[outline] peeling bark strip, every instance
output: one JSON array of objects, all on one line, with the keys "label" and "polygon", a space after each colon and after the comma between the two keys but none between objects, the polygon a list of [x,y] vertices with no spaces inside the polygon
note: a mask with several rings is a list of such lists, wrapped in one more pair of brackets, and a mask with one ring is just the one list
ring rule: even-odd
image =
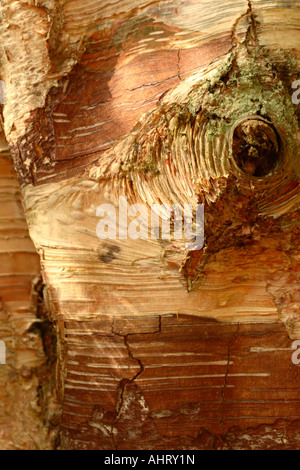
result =
[{"label": "peeling bark strip", "polygon": [[[299,427],[298,368],[291,362],[292,340],[300,338],[299,293],[299,224],[300,208],[299,109],[292,100],[293,85],[300,75],[299,35],[296,26],[300,10],[293,2],[243,1],[139,1],[123,0],[118,2],[41,0],[32,5],[10,0],[2,0],[1,78],[7,83],[7,103],[3,110],[3,123],[22,188],[30,234],[40,255],[46,300],[57,335],[58,387],[63,408],[61,428],[63,449],[253,449],[298,448]],[[181,240],[99,240],[96,233],[98,206],[113,203],[118,219],[121,209],[118,204],[120,196],[126,196],[131,203],[179,205],[205,203],[205,249],[189,253]],[[13,44],[19,44],[13,55]]]},{"label": "peeling bark strip", "polygon": [[47,361],[47,345],[49,341],[48,332],[45,328],[45,319],[42,314],[43,306],[36,289],[40,272],[38,255],[29,236],[24,213],[21,204],[21,194],[10,156],[2,135],[0,157],[0,337],[5,343],[5,361],[2,361],[2,348],[0,354],[0,449],[5,450],[28,450],[53,449],[57,444],[58,434],[59,410],[55,397],[55,364]]}]

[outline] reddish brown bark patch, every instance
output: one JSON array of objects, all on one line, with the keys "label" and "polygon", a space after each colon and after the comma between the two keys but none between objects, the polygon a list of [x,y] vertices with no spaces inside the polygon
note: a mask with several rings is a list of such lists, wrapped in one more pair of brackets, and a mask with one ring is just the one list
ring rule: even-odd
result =
[{"label": "reddish brown bark patch", "polygon": [[280,449],[297,447],[299,428],[299,387],[300,381],[299,368],[291,363],[292,343],[281,324],[223,324],[187,316],[171,316],[160,319],[126,318],[122,330],[111,328],[106,320],[101,332],[99,323],[88,322],[73,324],[66,324],[66,330],[69,353],[68,373],[66,382],[62,428],[64,449],[238,449]]}]

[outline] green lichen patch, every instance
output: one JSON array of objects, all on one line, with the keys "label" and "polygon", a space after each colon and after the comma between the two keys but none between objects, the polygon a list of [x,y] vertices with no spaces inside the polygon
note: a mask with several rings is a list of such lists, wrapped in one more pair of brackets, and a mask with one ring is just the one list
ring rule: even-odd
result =
[{"label": "green lichen patch", "polygon": [[299,111],[292,102],[291,84],[297,75],[296,62],[292,52],[279,50],[275,53],[261,48],[256,48],[251,55],[238,55],[231,53],[212,81],[206,81],[195,87],[190,94],[187,106],[192,115],[196,115],[200,110],[204,110],[208,118],[207,133],[207,139],[214,140],[217,135],[226,135],[239,119],[248,115],[257,115],[274,122],[285,131],[290,145],[294,146],[294,136],[298,125]]}]

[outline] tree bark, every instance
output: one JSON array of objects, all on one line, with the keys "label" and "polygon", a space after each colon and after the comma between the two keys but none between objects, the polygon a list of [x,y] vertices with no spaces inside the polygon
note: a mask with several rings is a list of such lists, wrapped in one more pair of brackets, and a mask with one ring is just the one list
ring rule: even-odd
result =
[{"label": "tree bark", "polygon": [[55,389],[55,353],[52,349],[51,340],[51,328],[46,328],[47,323],[41,296],[41,282],[39,258],[29,235],[21,199],[20,188],[9,153],[2,134],[0,160],[0,299],[0,336],[6,347],[5,364],[0,366],[0,424],[0,449],[5,450],[21,449],[25,450],[52,449],[59,441],[59,426],[60,412]]},{"label": "tree bark", "polygon": [[[299,107],[292,102],[293,84],[299,77],[299,34],[297,27],[300,9],[296,2],[276,1],[170,1],[124,0],[120,2],[44,0],[24,3],[13,0],[1,0],[1,77],[6,85],[6,103],[3,109],[3,127],[20,183],[29,232],[40,258],[45,307],[55,330],[57,345],[57,389],[62,409],[60,427],[61,449],[298,449],[299,419],[299,369],[292,363],[293,341],[300,338],[299,293],[299,202]],[[142,204],[149,209],[155,204],[205,206],[205,245],[195,250],[187,249],[186,240],[151,238],[150,228],[145,239],[120,238],[101,240],[97,235],[97,207],[110,204],[115,208],[118,230],[122,228],[120,198],[127,197],[128,204]],[[30,389],[35,401],[39,378],[43,376],[42,390],[49,390],[32,428],[32,436],[39,434],[44,421],[50,429],[38,443],[32,438],[14,439],[7,423],[3,429],[3,447],[57,447],[57,411],[52,384],[53,357],[44,372],[37,370]],[[32,302],[32,279],[39,273],[36,265],[26,273],[27,290],[20,302]],[[40,347],[42,360],[50,354],[38,333],[32,361]],[[29,265],[28,252],[26,261],[19,260],[4,273],[17,274],[23,262]],[[16,286],[3,307],[18,295]],[[19,360],[27,362],[27,351],[22,352]],[[10,337],[20,334],[17,328],[10,330]],[[132,212],[127,219],[132,223],[136,216]],[[19,371],[15,357],[11,366]],[[27,417],[26,399],[22,411]]]}]

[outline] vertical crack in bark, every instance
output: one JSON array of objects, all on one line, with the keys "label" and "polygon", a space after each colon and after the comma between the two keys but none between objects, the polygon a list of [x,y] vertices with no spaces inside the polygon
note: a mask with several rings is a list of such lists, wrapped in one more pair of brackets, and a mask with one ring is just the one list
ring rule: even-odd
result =
[{"label": "vertical crack in bark", "polygon": [[254,12],[253,5],[251,0],[248,0],[248,10],[247,14],[249,15],[250,19],[250,25],[247,32],[245,44],[248,52],[251,56],[251,52],[259,46],[258,34],[257,27],[258,23]]},{"label": "vertical crack in bark", "polygon": [[227,365],[224,382],[224,384],[221,391],[221,402],[218,409],[218,413],[220,417],[220,424],[222,431],[223,434],[225,434],[225,430],[223,425],[224,419],[224,417],[222,413],[222,408],[224,404],[225,400],[224,394],[226,389],[228,376],[229,372],[230,354],[230,348],[233,338],[231,338],[228,343],[228,348]]},{"label": "vertical crack in bark", "polygon": [[182,81],[182,79],[180,69],[180,64],[181,58],[180,53],[180,49],[178,49],[177,56],[178,59],[177,64],[177,68],[178,70],[177,74],[180,81]]},{"label": "vertical crack in bark", "polygon": [[247,31],[245,41],[245,45],[248,52],[251,55],[253,49],[257,48],[259,45],[257,26],[258,22],[255,15],[252,2],[251,0],[248,0],[247,4],[248,8],[246,13],[239,17],[234,23],[232,29],[232,33],[231,37],[232,43],[234,48],[239,45],[237,30],[239,24],[242,19],[248,17],[250,18],[250,24]]},{"label": "vertical crack in bark", "polygon": [[57,356],[56,349],[57,341],[53,326],[49,318],[49,313],[45,301],[43,292],[44,286],[41,276],[35,279],[32,287],[36,305],[36,314],[38,321],[33,324],[29,332],[37,332],[41,339],[45,357],[45,361],[42,365],[35,369],[35,374],[38,379],[39,383],[37,390],[38,403],[41,410],[41,418],[45,427],[48,429],[48,435],[53,449],[57,449],[60,444],[60,436],[59,429],[61,414],[61,409],[57,398],[56,389],[56,378]]},{"label": "vertical crack in bark", "polygon": [[222,411],[225,401],[225,392],[227,385],[229,370],[231,354],[231,345],[233,341],[236,337],[239,331],[239,322],[237,325],[237,330],[234,334],[229,340],[228,342],[227,363],[224,381],[224,384],[221,391],[221,401],[218,409],[218,413],[220,417],[220,426],[222,430],[222,433],[225,434],[225,430],[223,424],[225,419],[223,414]]},{"label": "vertical crack in bark", "polygon": [[149,335],[156,334],[161,332],[161,316],[157,317],[159,321],[158,330],[153,332],[145,333],[130,333],[126,335],[122,335],[118,333],[114,332],[114,323],[112,326],[112,331],[115,336],[123,337],[125,346],[127,350],[130,359],[137,362],[139,366],[139,370],[132,379],[122,379],[119,385],[117,393],[117,397],[115,411],[116,411],[114,420],[113,420],[110,431],[110,437],[114,446],[114,450],[118,450],[118,445],[115,439],[114,433],[114,429],[115,425],[119,419],[123,409],[125,401],[126,393],[127,388],[143,373],[145,369],[141,359],[134,357],[129,344],[128,340],[129,336],[139,335],[140,334],[145,335]]}]

